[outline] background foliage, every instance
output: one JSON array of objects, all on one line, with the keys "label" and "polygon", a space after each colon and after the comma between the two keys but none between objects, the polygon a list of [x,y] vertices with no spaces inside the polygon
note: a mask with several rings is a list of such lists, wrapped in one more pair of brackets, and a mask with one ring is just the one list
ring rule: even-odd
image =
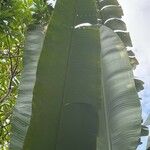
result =
[{"label": "background foliage", "polygon": [[10,138],[10,132],[11,128],[10,119],[12,112],[13,107],[15,103],[17,96],[18,87],[19,83],[19,78],[23,67],[22,62],[23,51],[25,36],[26,33],[27,35],[27,30],[32,30],[35,24],[40,24],[44,25],[47,24],[50,15],[53,9],[50,4],[48,6],[44,0],[0,0],[0,149],[4,150],[9,148],[8,147],[8,146]]}]

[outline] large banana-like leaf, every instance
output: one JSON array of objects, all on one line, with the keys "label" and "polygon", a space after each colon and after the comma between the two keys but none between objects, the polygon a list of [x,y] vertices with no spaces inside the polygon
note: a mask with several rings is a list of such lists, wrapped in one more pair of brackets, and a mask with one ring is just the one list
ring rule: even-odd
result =
[{"label": "large banana-like leaf", "polygon": [[41,52],[44,39],[44,27],[43,27],[39,25],[35,25],[33,29],[28,31],[26,36],[24,56],[24,65],[23,63],[24,68],[21,78],[21,83],[19,89],[19,94],[16,106],[15,107],[13,114],[12,125],[13,126],[12,129],[13,134],[11,140],[11,144],[10,149],[16,150],[21,149],[22,149],[24,138],[30,124],[30,120],[32,112],[32,107],[33,89],[35,84],[36,78],[37,65],[38,63],[39,57]]},{"label": "large banana-like leaf", "polygon": [[[132,72],[132,69],[126,48],[125,38],[104,25],[96,25],[97,21],[96,0],[58,0],[56,6],[54,14],[47,32],[37,69],[35,84],[33,92],[33,85],[21,83],[21,86],[25,89],[30,89],[33,95],[28,96],[28,91],[24,90],[23,95],[20,91],[20,96],[13,115],[13,134],[11,142],[11,150],[18,150],[77,150],[136,150],[141,133],[141,111],[140,104]],[[106,14],[110,11],[122,15],[120,7],[112,7],[113,10],[110,8],[103,13],[104,17],[108,18]],[[21,102],[24,108],[32,103],[32,114],[31,109],[26,116],[27,111],[19,107]],[[82,23],[88,23],[93,26],[88,27],[76,27]],[[32,69],[36,72],[36,64]],[[29,71],[24,69],[23,75]],[[107,2],[112,2],[107,0],[103,5],[108,4]],[[115,26],[113,22],[108,25]],[[122,22],[120,26],[125,25]],[[117,8],[116,12],[113,8]],[[24,100],[20,97],[24,96]],[[31,81],[29,76],[30,83]]]},{"label": "large banana-like leaf", "polygon": [[[102,94],[102,99],[101,101],[102,105],[99,114],[99,116],[105,120],[105,123],[100,121],[100,130],[99,134],[100,144],[100,149],[106,149],[111,150],[109,149],[117,150],[124,149],[122,150],[132,149],[132,150],[136,149],[138,139],[140,135],[141,129],[137,126],[140,126],[141,117],[140,110],[140,105],[136,91],[132,73],[131,70],[132,70],[130,65],[125,46],[119,37],[110,29],[104,26],[100,27],[101,55],[101,76],[102,84],[101,89],[103,89]],[[103,132],[106,136],[101,136],[101,132]]]}]

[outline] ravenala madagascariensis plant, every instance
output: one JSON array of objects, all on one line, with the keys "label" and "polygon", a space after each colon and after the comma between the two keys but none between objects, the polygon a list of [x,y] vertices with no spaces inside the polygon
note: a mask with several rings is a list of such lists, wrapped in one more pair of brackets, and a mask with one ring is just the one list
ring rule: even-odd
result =
[{"label": "ravenala madagascariensis plant", "polygon": [[139,98],[137,92],[143,89],[143,82],[134,78],[132,70],[138,63],[133,52],[128,48],[132,46],[129,34],[126,30],[125,24],[121,19],[123,13],[121,8],[116,0],[58,0],[45,37],[43,46],[42,32],[35,36],[31,32],[31,37],[26,42],[24,65],[24,70],[22,76],[22,82],[20,86],[19,97],[13,115],[12,122],[13,120],[12,135],[10,149],[15,150],[80,150],[135,150],[140,142],[140,135],[147,135],[147,128],[141,125],[141,110]]}]

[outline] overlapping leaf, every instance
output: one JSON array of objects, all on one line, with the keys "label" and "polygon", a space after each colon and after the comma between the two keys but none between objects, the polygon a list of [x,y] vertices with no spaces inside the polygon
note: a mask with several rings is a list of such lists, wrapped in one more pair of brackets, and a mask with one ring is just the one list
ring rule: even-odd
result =
[{"label": "overlapping leaf", "polygon": [[43,28],[39,26],[36,26],[34,30],[28,32],[26,39],[25,45],[24,60],[24,69],[21,78],[21,84],[19,90],[19,95],[18,100],[13,113],[12,132],[13,132],[10,149],[16,150],[21,149],[22,149],[23,144],[30,121],[32,109],[32,106],[33,90],[36,78],[36,70],[39,58],[41,51],[44,38]]}]

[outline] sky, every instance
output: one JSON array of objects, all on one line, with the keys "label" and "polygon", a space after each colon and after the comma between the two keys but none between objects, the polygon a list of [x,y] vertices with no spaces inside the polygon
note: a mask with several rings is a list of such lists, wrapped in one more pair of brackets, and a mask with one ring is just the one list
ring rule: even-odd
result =
[{"label": "sky", "polygon": [[[142,115],[144,120],[146,120],[147,117],[150,112],[150,51],[149,53],[150,49],[150,0],[118,0],[123,9],[124,13],[124,17],[123,18],[126,24],[132,40],[133,45],[133,49],[137,58],[139,62],[139,64],[135,71],[134,72],[135,77],[145,82],[143,91],[139,93],[139,95],[142,99],[141,103],[142,105]],[[143,138],[142,137],[143,143],[141,146],[139,146],[137,150],[146,150],[146,147],[147,137]],[[48,0],[53,2],[56,0]]]}]

